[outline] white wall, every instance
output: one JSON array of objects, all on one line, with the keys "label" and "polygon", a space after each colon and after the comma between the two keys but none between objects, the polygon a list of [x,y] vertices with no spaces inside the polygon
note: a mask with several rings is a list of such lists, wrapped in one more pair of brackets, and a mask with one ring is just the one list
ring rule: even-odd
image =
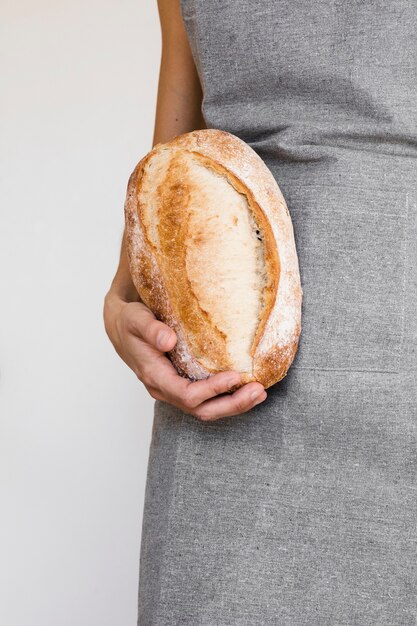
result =
[{"label": "white wall", "polygon": [[139,546],[153,401],[113,349],[103,329],[101,303],[117,265],[123,222],[123,204],[128,176],[139,158],[151,148],[160,54],[160,34],[156,0],[3,0],[1,14],[1,63],[0,134],[1,147],[0,288],[0,624],[6,626],[134,626],[136,622]]}]

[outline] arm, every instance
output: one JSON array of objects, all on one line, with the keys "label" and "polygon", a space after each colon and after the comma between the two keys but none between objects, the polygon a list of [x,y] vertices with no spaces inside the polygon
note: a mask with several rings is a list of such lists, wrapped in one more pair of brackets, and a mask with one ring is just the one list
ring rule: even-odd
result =
[{"label": "arm", "polygon": [[[103,312],[105,329],[118,354],[134,372],[153,398],[168,402],[204,421],[245,412],[266,398],[266,393],[260,383],[248,383],[232,394],[222,395],[240,381],[238,372],[222,372],[201,381],[191,382],[180,376],[164,353],[173,348],[176,342],[176,332],[157,319],[141,301],[130,277],[124,232],[122,242],[119,264],[109,290],[105,296]],[[180,12],[180,0],[158,0],[162,39],[162,49],[153,140],[153,144],[170,141],[176,135],[205,127],[201,109],[202,91]]]}]

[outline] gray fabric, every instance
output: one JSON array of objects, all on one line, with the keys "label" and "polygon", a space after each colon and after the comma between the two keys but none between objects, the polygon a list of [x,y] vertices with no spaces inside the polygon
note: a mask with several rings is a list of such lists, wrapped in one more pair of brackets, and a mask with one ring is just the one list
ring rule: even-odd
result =
[{"label": "gray fabric", "polygon": [[139,626],[243,626],[281,625],[300,626],[409,626],[417,624],[417,1],[302,0],[181,0],[182,14],[204,92],[203,110],[208,127],[222,128],[244,139],[268,164],[285,196],[294,224],[304,294],[302,335],[296,359],[286,378],[269,390],[268,399],[248,413],[206,425],[164,403],[156,402],[146,490],[140,565]]}]

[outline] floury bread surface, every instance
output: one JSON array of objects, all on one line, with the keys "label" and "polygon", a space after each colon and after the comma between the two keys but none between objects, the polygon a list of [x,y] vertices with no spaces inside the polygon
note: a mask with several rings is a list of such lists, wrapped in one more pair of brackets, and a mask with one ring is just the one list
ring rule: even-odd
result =
[{"label": "floury bread surface", "polygon": [[125,209],[128,258],[133,281],[142,301],[164,322],[176,331],[179,340],[169,355],[178,372],[194,380],[225,370],[241,371],[242,383],[257,380],[267,388],[285,376],[296,353],[301,326],[301,310],[302,292],[292,224],[285,201],[271,172],[253,149],[238,137],[218,129],[203,129],[177,136],[170,142],[156,145],[137,165],[129,180]]}]

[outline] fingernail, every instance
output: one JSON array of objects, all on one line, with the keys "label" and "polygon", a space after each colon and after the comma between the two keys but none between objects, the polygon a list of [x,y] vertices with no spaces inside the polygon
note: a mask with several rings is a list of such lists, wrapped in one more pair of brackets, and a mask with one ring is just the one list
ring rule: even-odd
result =
[{"label": "fingernail", "polygon": [[262,393],[254,403],[254,407],[255,406],[260,403],[267,399],[267,395]]},{"label": "fingernail", "polygon": [[262,390],[261,392],[258,390],[251,392],[250,398],[252,401],[256,399],[258,399],[258,402],[255,403],[257,403],[262,401],[266,398],[263,397],[265,393],[265,390]]},{"label": "fingernail", "polygon": [[240,381],[240,377],[238,376],[234,376],[227,379],[226,383],[228,387],[231,387],[239,383]]},{"label": "fingernail", "polygon": [[160,349],[163,349],[170,336],[170,333],[171,332],[163,330],[165,331],[161,331],[158,335],[157,342]]}]

